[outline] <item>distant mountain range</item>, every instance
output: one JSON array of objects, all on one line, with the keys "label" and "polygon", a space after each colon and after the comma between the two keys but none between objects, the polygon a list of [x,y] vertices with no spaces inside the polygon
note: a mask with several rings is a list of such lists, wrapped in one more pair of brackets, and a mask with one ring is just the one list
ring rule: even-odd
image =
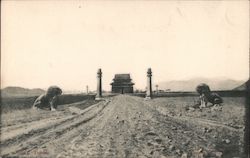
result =
[{"label": "distant mountain range", "polygon": [[[205,83],[209,85],[211,90],[245,90],[246,88],[246,83],[250,81],[242,81],[227,79],[217,79],[197,78],[193,78],[195,79],[186,80],[174,81],[170,81],[155,83],[153,88],[155,91],[155,86],[157,83],[159,91],[160,90],[180,91],[195,91],[196,86],[201,83]],[[7,87],[3,89],[2,88],[1,93],[2,97],[24,97],[37,96],[42,94],[46,92],[45,90],[39,88],[31,89],[24,88],[20,87]]]},{"label": "distant mountain range", "polygon": [[[174,81],[160,82],[156,84],[160,87],[157,88],[163,90],[169,89],[171,91],[195,91],[196,86],[201,83],[205,83],[208,85],[209,85],[211,90],[231,90],[243,84],[246,81],[240,81],[228,79],[217,79],[199,78],[193,78],[195,79],[186,80]],[[155,90],[155,87],[153,87],[154,88]]]},{"label": "distant mountain range", "polygon": [[20,87],[7,87],[3,89],[2,88],[1,93],[2,97],[22,97],[33,96],[37,96],[42,94],[46,92],[44,90],[39,88],[31,89],[24,88]]},{"label": "distant mountain range", "polygon": [[247,84],[250,85],[250,80],[248,80],[248,81],[233,89],[234,90],[239,90],[240,91],[248,89],[247,88]]}]

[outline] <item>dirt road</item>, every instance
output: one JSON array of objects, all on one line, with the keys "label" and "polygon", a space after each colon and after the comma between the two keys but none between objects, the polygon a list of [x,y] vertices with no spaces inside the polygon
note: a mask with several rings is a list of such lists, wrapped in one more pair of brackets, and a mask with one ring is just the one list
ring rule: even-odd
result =
[{"label": "dirt road", "polygon": [[40,119],[36,119],[19,124],[15,123],[4,126],[1,131],[1,155],[6,156],[14,156],[12,155],[35,157],[132,157],[221,157],[231,157],[240,155],[242,146],[242,129],[234,128],[226,125],[222,122],[179,115],[169,115],[166,108],[163,113],[162,107],[157,106],[154,101],[146,101],[142,98],[125,95],[119,95],[119,96],[108,98],[91,106],[80,108],[85,103],[78,103],[77,106],[65,106],[55,112],[37,112],[41,115]]}]

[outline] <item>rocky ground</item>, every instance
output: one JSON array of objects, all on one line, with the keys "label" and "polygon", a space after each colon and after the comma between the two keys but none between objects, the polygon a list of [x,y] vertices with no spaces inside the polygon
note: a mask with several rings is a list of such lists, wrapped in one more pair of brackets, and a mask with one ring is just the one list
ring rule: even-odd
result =
[{"label": "rocky ground", "polygon": [[1,128],[1,155],[5,157],[11,156],[26,157],[104,157],[176,157],[186,158],[191,157],[203,158],[204,157],[241,157],[243,146],[243,125],[244,105],[233,105],[236,104],[243,104],[242,98],[227,98],[222,107],[201,109],[193,107],[192,97],[160,98],[146,101],[142,98],[126,95],[118,95],[98,102],[94,101],[90,103],[86,101],[62,106],[56,111],[30,110],[21,111],[10,114],[3,114]]}]

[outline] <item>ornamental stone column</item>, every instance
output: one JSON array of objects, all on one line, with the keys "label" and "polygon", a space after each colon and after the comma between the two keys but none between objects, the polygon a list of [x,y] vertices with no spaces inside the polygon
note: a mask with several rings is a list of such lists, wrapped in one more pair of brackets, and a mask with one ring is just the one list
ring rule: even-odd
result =
[{"label": "ornamental stone column", "polygon": [[86,89],[86,94],[89,94],[89,89],[87,84]]},{"label": "ornamental stone column", "polygon": [[147,83],[146,98],[145,97],[146,101],[148,99],[152,99],[152,73],[151,68],[148,68],[147,75]]},{"label": "ornamental stone column", "polygon": [[102,73],[101,69],[98,69],[97,76],[97,94],[95,99],[98,100],[100,100],[102,97]]}]

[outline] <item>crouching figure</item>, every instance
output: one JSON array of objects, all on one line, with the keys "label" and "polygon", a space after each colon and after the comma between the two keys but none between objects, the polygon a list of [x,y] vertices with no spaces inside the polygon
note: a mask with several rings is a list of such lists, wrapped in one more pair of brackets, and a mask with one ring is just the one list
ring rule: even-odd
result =
[{"label": "crouching figure", "polygon": [[52,111],[55,111],[57,107],[58,96],[62,94],[62,90],[58,87],[56,86],[52,86],[50,87],[49,87],[46,93],[41,95],[37,98],[33,104],[33,108],[36,109],[48,109]]},{"label": "crouching figure", "polygon": [[217,93],[211,92],[210,88],[207,84],[203,83],[199,84],[196,88],[196,91],[199,93],[200,97],[200,107],[207,107],[207,103],[209,102],[213,104],[211,105],[217,106],[215,105],[219,105],[224,102],[223,101],[222,99]]}]

